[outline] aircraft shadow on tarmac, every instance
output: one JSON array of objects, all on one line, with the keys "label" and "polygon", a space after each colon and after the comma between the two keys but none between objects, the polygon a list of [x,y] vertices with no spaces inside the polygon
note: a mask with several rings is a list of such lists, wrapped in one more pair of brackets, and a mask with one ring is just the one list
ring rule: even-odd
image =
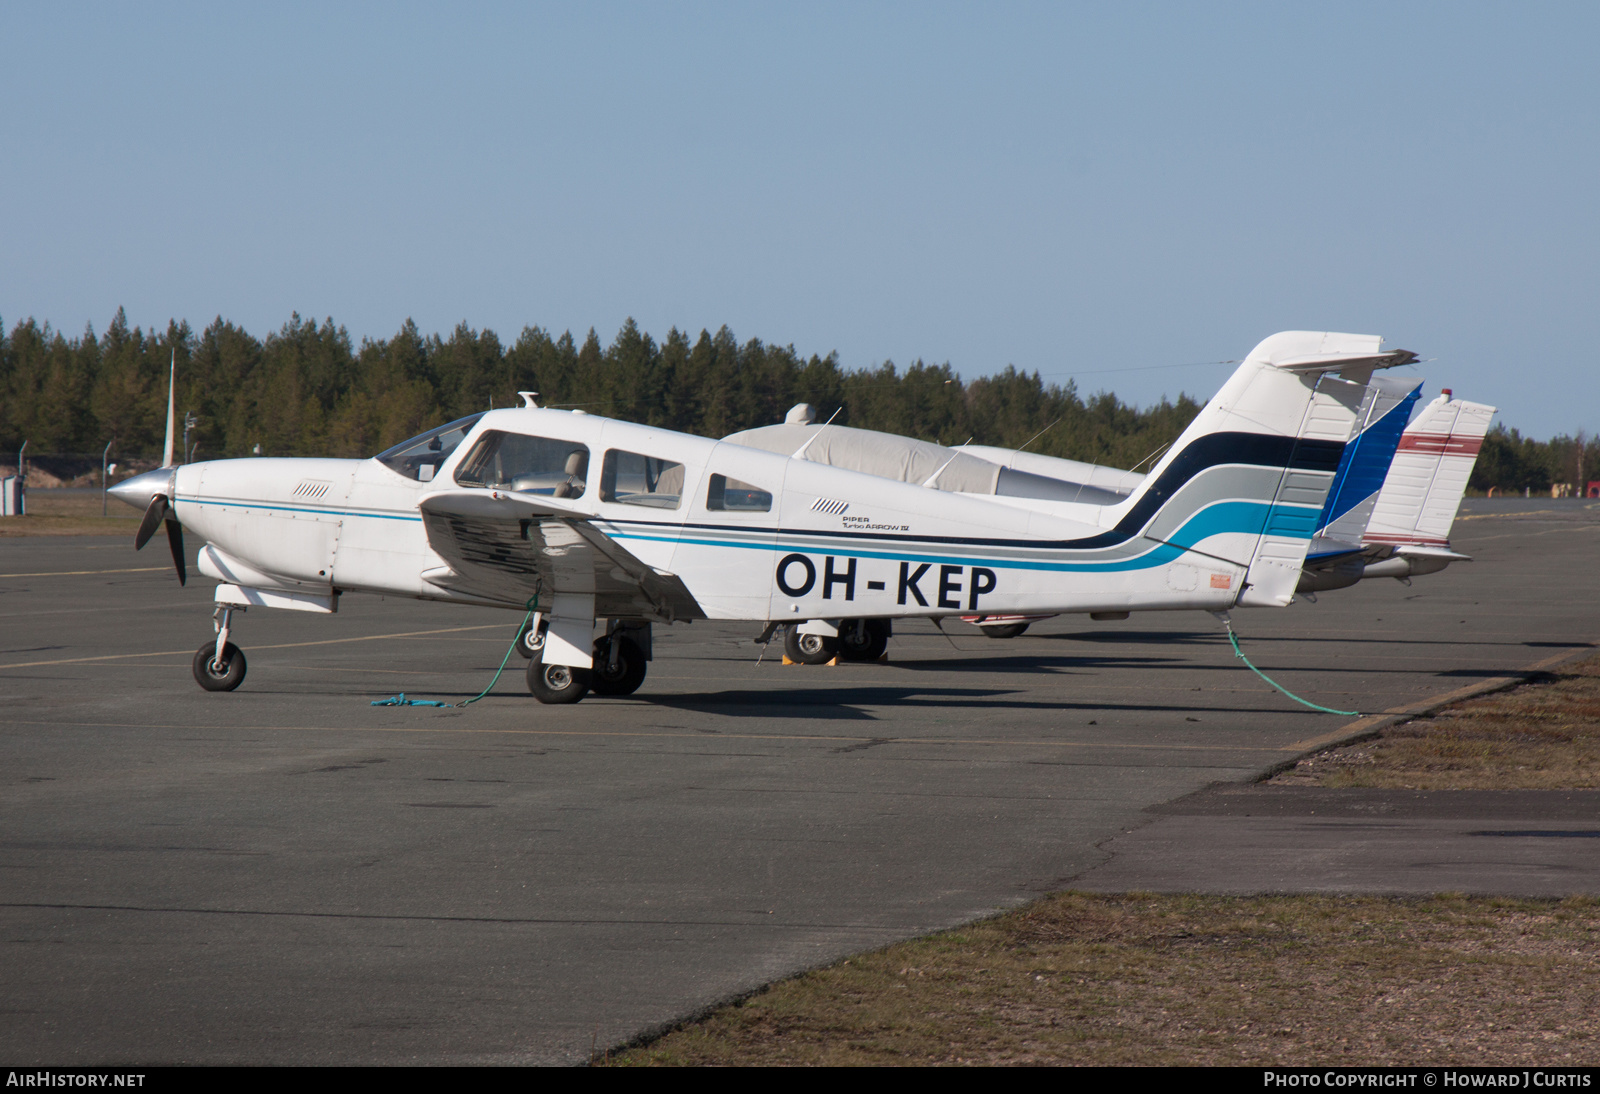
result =
[{"label": "aircraft shadow on tarmac", "polygon": [[[631,700],[671,709],[729,716],[827,720],[877,720],[865,707],[875,707],[1003,710],[1164,712],[1194,714],[1198,709],[1207,714],[1247,714],[1272,713],[1257,707],[1210,705],[1201,708],[1192,703],[1149,703],[1075,702],[1030,697],[1026,691],[1010,689],[866,686],[831,688],[825,691],[792,689],[737,690],[693,695],[656,696],[645,693],[636,694]],[[1284,712],[1299,710],[1286,705]]]},{"label": "aircraft shadow on tarmac", "polygon": [[1101,642],[1105,643],[1176,644],[1205,643],[1226,640],[1224,635],[1218,632],[1115,631],[1103,630],[1097,631],[1029,634],[1026,640]]},{"label": "aircraft shadow on tarmac", "polygon": [[[1158,671],[1171,667],[1179,667],[1188,672],[1233,674],[1247,671],[1224,644],[1209,660],[1185,659],[1177,657],[1153,657],[1059,654],[1055,655],[1021,654],[1003,657],[987,656],[967,661],[920,659],[903,656],[892,662],[897,669],[918,671],[934,671],[946,676],[975,673],[1044,674],[1063,676],[1120,668],[1140,668]],[[1293,674],[1312,673],[1325,675],[1375,677],[1430,675],[1437,678],[1468,677],[1498,677],[1522,671],[1520,666],[1449,670],[1431,673],[1408,666],[1389,666],[1368,664],[1332,665],[1324,663],[1284,663],[1270,655],[1251,657],[1262,671]]]},{"label": "aircraft shadow on tarmac", "polygon": [[975,660],[922,659],[902,654],[890,662],[895,668],[916,671],[935,671],[942,674],[965,673],[1034,673],[1049,672],[1064,674],[1095,669],[1136,668],[1156,669],[1188,663],[1177,657],[1158,657],[1103,655],[1074,655],[1062,653],[1044,655],[1020,653],[1009,656],[984,656]]},{"label": "aircraft shadow on tarmac", "polygon": [[[1442,646],[1462,646],[1575,649],[1593,645],[1584,641],[1557,642],[1474,639],[1407,638],[1403,637],[1368,637],[1301,635],[1255,635],[1240,632],[1240,641],[1246,645],[1289,642],[1347,645]],[[1029,635],[1013,641],[1071,641],[1150,644],[1198,644],[1226,643],[1226,635],[1219,632],[1118,632],[1101,631],[1094,632]]]}]

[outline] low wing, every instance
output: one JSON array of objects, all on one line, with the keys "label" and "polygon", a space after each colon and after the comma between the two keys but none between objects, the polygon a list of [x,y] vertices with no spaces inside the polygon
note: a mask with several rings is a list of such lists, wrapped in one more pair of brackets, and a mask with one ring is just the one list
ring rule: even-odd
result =
[{"label": "low wing", "polygon": [[423,578],[436,587],[518,607],[538,595],[547,603],[555,593],[594,594],[596,616],[660,621],[705,618],[703,611],[678,576],[653,569],[595,527],[590,516],[549,497],[498,491],[462,491],[434,495],[419,503],[429,544],[449,566],[424,573]]}]

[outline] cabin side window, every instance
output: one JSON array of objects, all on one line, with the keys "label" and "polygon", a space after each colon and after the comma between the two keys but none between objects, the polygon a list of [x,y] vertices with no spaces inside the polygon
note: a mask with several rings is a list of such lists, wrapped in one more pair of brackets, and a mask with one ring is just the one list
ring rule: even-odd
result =
[{"label": "cabin side window", "polygon": [[714,474],[709,477],[706,508],[711,511],[770,512],[772,505],[772,494],[754,485],[720,474]]},{"label": "cabin side window", "polygon": [[562,498],[578,498],[584,494],[589,460],[589,449],[581,443],[550,438],[490,430],[483,434],[455,472],[455,481],[462,486],[497,488]]},{"label": "cabin side window", "polygon": [[669,509],[678,509],[685,477],[685,467],[680,463],[646,455],[613,449],[606,452],[601,475],[600,496],[602,501]]}]

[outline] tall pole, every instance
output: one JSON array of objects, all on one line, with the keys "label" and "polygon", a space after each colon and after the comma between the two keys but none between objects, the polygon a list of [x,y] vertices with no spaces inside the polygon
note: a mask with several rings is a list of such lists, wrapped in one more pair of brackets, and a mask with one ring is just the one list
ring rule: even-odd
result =
[{"label": "tall pole", "polygon": [[163,461],[162,466],[168,468],[174,466],[175,388],[175,345],[172,352],[169,380],[169,401]]},{"label": "tall pole", "polygon": [[107,516],[107,460],[110,447],[114,444],[114,438],[105,447],[102,456],[102,515]]}]

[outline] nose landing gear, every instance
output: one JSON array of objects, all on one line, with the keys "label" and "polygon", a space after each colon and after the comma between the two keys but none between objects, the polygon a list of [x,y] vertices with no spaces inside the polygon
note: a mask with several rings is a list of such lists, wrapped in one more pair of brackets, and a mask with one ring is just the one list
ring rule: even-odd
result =
[{"label": "nose landing gear", "polygon": [[236,689],[245,677],[247,666],[245,657],[240,649],[228,641],[232,611],[245,609],[219,605],[213,617],[217,634],[216,639],[200,647],[193,660],[193,674],[198,684],[207,691],[230,691]]}]

